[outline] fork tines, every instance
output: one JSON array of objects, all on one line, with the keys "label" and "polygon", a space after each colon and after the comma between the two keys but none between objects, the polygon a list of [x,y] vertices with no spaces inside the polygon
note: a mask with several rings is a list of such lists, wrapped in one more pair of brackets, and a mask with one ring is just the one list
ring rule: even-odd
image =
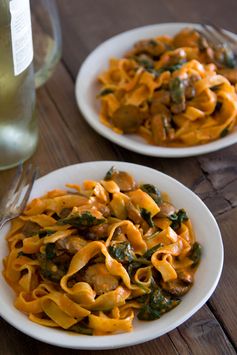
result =
[{"label": "fork tines", "polygon": [[229,46],[232,50],[236,52],[237,48],[237,40],[234,39],[231,35],[227,34],[224,30],[220,28],[217,25],[210,23],[206,24],[201,24],[203,30],[201,32],[207,40],[210,44],[211,43],[216,46],[221,46],[219,45],[225,46]]}]

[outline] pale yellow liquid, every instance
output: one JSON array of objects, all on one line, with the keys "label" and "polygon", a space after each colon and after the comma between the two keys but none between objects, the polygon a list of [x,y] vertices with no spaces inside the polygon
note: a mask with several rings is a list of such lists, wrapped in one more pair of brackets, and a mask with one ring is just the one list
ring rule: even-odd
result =
[{"label": "pale yellow liquid", "polygon": [[4,18],[4,5],[1,9],[1,0],[0,1],[0,12],[2,11],[0,19],[0,170],[16,166],[20,161],[24,161],[32,155],[36,147],[38,135],[35,113],[35,94],[34,81],[33,66],[31,65],[18,76],[14,75],[11,41],[10,20],[6,10]]}]

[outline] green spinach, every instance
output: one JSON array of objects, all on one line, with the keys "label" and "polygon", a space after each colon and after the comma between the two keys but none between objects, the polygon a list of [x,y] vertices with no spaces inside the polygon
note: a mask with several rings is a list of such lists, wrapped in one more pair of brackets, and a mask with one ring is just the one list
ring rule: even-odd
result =
[{"label": "green spinach", "polygon": [[185,88],[184,81],[179,78],[180,77],[174,77],[170,82],[170,93],[172,100],[174,103],[178,104],[182,103],[185,97]]},{"label": "green spinach", "polygon": [[201,257],[202,253],[202,249],[201,245],[197,242],[195,242],[192,247],[191,251],[190,252],[189,258],[194,261],[193,262],[192,266],[193,268],[195,267],[199,264]]},{"label": "green spinach", "polygon": [[68,330],[78,333],[86,335],[93,335],[93,331],[90,327],[89,329],[86,323],[85,325],[85,322],[81,321],[82,322],[79,322],[69,328]]},{"label": "green spinach", "polygon": [[157,289],[152,290],[150,294],[146,295],[143,299],[144,304],[139,311],[137,316],[139,320],[154,320],[159,318],[165,313],[169,311],[175,307],[180,303],[180,300],[178,299],[165,294],[160,288],[155,288]]},{"label": "green spinach", "polygon": [[114,173],[118,171],[117,170],[113,165],[106,174],[104,178],[104,180],[107,180],[105,181],[110,180],[111,180]]},{"label": "green spinach", "polygon": [[160,243],[151,248],[147,250],[143,256],[145,259],[150,260],[153,254],[160,248],[164,246],[163,243]]},{"label": "green spinach", "polygon": [[92,215],[89,211],[85,211],[85,212],[79,214],[75,213],[71,213],[70,215],[65,218],[61,219],[56,223],[61,224],[68,224],[70,225],[78,228],[83,227],[89,227],[101,224],[106,221],[104,220],[106,219],[102,218],[99,219]]},{"label": "green spinach", "polygon": [[162,199],[161,194],[158,188],[155,186],[151,184],[143,184],[141,185],[140,186],[141,190],[147,193],[157,204],[158,205],[159,205],[163,202]]},{"label": "green spinach", "polygon": [[180,209],[179,211],[169,216],[169,218],[172,222],[170,226],[170,227],[176,231],[177,230],[181,227],[181,223],[189,219],[187,215],[185,210],[184,209]]},{"label": "green spinach", "polygon": [[154,223],[152,219],[151,213],[147,210],[145,208],[141,208],[140,210],[141,216],[147,223],[150,227],[154,227]]},{"label": "green spinach", "polygon": [[128,242],[123,242],[112,246],[109,246],[108,250],[111,256],[120,262],[123,263],[131,262],[135,260],[136,258],[136,256],[132,247],[130,243]]},{"label": "green spinach", "polygon": [[102,90],[101,90],[99,94],[99,96],[105,96],[114,92],[114,90],[110,88],[106,88]]}]

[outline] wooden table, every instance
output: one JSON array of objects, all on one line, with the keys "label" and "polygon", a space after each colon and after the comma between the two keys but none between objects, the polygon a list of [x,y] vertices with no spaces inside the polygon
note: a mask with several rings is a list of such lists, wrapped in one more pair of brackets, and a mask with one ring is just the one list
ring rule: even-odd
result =
[{"label": "wooden table", "polygon": [[[225,250],[225,259],[222,277],[216,290],[206,305],[180,327],[157,339],[141,345],[113,351],[98,351],[97,354],[159,354],[235,354],[237,343],[237,309],[236,305],[237,277],[236,257],[237,183],[237,145],[212,154],[197,157],[181,159],[165,159],[148,157],[133,153],[111,143],[94,132],[87,124],[79,112],[74,97],[74,84],[78,69],[85,58],[96,46],[111,36],[134,27],[162,22],[172,22],[176,21],[197,22],[207,19],[213,20],[217,24],[237,33],[237,0],[220,0],[216,1],[198,0],[121,0],[117,1],[107,0],[58,0],[62,26],[64,47],[62,59],[53,76],[44,87],[38,90],[38,115],[40,131],[40,139],[37,151],[30,161],[40,166],[41,176],[55,169],[71,164],[88,161],[109,160],[127,161],[152,167],[177,179],[197,193],[208,206],[216,218],[221,228]],[[7,324],[4,320],[0,319],[0,355],[25,354],[94,354],[95,352],[63,349],[51,346],[32,339]],[[3,193],[14,170],[10,170],[0,173],[0,192]]]}]

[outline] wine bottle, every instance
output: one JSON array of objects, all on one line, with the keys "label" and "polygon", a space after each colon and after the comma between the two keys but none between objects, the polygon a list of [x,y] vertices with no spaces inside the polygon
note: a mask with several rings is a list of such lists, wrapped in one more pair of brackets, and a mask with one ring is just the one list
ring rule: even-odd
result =
[{"label": "wine bottle", "polygon": [[33,63],[33,53],[32,36],[29,0],[0,0],[0,170],[16,166],[20,161],[24,161],[32,155],[36,147],[38,138],[37,122],[35,112],[35,93]]}]

